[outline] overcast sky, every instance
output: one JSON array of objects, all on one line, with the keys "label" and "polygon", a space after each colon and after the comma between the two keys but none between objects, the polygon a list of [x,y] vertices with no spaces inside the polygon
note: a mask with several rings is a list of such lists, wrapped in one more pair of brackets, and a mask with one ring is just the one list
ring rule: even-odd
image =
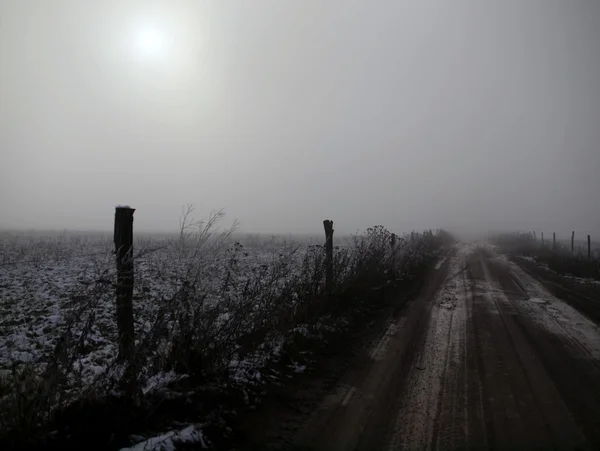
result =
[{"label": "overcast sky", "polygon": [[317,0],[196,1],[0,0],[0,227],[112,230],[113,206],[126,203],[136,208],[136,228],[147,231],[176,229],[182,205],[195,203],[201,217],[214,208],[224,208],[230,220],[238,218],[247,232],[321,232],[323,218],[333,218],[337,232],[351,232],[379,223],[399,232],[425,228],[450,227],[526,229],[600,234],[600,2],[596,0],[382,1]]}]

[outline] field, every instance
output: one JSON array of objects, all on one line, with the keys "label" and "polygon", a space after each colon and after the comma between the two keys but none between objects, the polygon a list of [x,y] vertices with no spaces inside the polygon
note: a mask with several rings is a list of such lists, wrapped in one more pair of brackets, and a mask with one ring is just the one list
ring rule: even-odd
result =
[{"label": "field", "polygon": [[[269,237],[235,234],[233,229],[220,227],[219,213],[205,222],[183,221],[180,235],[168,236],[137,235],[134,244],[135,278],[134,293],[135,363],[126,365],[119,361],[115,315],[115,259],[111,234],[42,233],[4,232],[1,237],[0,286],[0,398],[1,442],[10,447],[82,446],[92,430],[99,447],[116,448],[160,436],[160,443],[189,440],[209,447],[213,433],[222,433],[224,395],[243,398],[243,404],[251,404],[270,382],[306,371],[308,346],[296,344],[322,340],[329,334],[343,332],[352,321],[352,315],[377,292],[386,289],[392,281],[413,278],[447,240],[444,234],[409,234],[390,247],[390,233],[379,225],[359,236],[336,238],[334,258],[335,283],[331,293],[324,292],[324,255],[322,243],[311,237]],[[173,411],[193,399],[200,406],[178,417]],[[85,422],[86,412],[103,413],[93,425]],[[174,437],[172,429],[186,431]]]}]

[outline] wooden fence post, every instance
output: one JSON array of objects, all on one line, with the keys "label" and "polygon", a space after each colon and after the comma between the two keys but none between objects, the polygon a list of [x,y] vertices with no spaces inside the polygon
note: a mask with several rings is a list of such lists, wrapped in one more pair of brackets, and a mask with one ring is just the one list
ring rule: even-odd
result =
[{"label": "wooden fence post", "polygon": [[326,271],[326,278],[325,282],[326,288],[326,293],[331,294],[333,290],[333,235],[334,231],[333,226],[333,221],[329,220],[325,220],[323,221],[325,232],[326,240],[325,247],[326,255],[325,259]]},{"label": "wooden fence post", "polygon": [[119,351],[118,360],[122,362],[133,362],[134,340],[133,307],[132,303],[134,280],[133,243],[133,214],[135,209],[124,206],[118,206],[115,210],[114,237],[117,271],[116,300],[118,339]]},{"label": "wooden fence post", "polygon": [[391,236],[391,250],[392,248],[391,257],[391,263],[390,267],[391,273],[391,279],[395,281],[396,271],[396,234],[392,233]]},{"label": "wooden fence post", "polygon": [[533,231],[533,240],[536,241],[537,241],[536,233],[537,232]]},{"label": "wooden fence post", "polygon": [[588,251],[588,259],[591,260],[591,237],[588,233],[587,239]]},{"label": "wooden fence post", "polygon": [[543,248],[544,246],[544,235],[542,231],[541,233],[541,244]]},{"label": "wooden fence post", "polygon": [[571,244],[571,252],[573,255],[574,251],[574,243],[575,231],[572,231]]},{"label": "wooden fence post", "polygon": [[557,233],[553,232],[553,251],[557,250],[556,249],[556,234]]}]

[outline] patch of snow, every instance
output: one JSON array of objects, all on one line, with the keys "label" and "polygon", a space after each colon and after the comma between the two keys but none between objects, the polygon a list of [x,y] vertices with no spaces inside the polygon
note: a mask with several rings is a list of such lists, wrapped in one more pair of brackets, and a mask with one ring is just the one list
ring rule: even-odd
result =
[{"label": "patch of snow", "polygon": [[370,357],[375,360],[381,360],[385,355],[389,346],[393,336],[397,333],[400,327],[399,324],[393,323],[388,326],[388,328],[382,338],[377,342],[375,344],[369,352]]},{"label": "patch of snow", "polygon": [[289,365],[293,370],[296,373],[302,373],[306,371],[306,365],[301,365],[294,361],[293,363]]},{"label": "patch of snow", "polygon": [[539,304],[547,304],[547,301],[543,299],[535,297],[532,297],[527,300],[530,302],[531,302]]},{"label": "patch of snow", "polygon": [[145,395],[151,392],[159,391],[167,389],[169,385],[173,382],[181,380],[188,376],[176,374],[173,370],[169,372],[162,372],[154,375],[148,378],[145,385],[142,389],[142,391]]},{"label": "patch of snow", "polygon": [[520,259],[534,263],[538,263],[537,262],[535,259],[535,258],[528,256],[519,256]]},{"label": "patch of snow", "polygon": [[[569,341],[576,341],[581,348],[594,358],[600,360],[600,327],[567,303],[556,297],[537,280],[523,270],[515,262],[509,262],[507,265],[512,275],[517,279],[528,295],[529,300],[517,301],[516,307],[526,309],[533,320],[550,332],[560,336]],[[506,298],[503,294],[499,289],[502,299]],[[506,299],[505,302],[510,302]]]},{"label": "patch of snow", "polygon": [[195,425],[191,425],[180,431],[173,431],[154,437],[150,438],[131,447],[121,449],[120,451],[175,451],[177,448],[177,444],[198,444],[203,449],[208,449],[207,439],[205,439],[201,429]]},{"label": "patch of snow", "polygon": [[446,261],[446,257],[445,257],[441,259],[436,263],[435,270],[439,270],[445,262]]},{"label": "patch of snow", "polygon": [[590,284],[595,285],[600,284],[600,280],[597,280],[589,278],[584,278],[567,275],[562,274],[564,275],[561,276],[572,280],[579,283],[584,284]]},{"label": "patch of snow", "polygon": [[449,358],[459,367],[460,358],[461,338],[466,326],[467,316],[467,300],[470,296],[470,289],[464,278],[462,269],[465,265],[465,258],[472,252],[476,250],[476,246],[460,244],[457,249],[457,257],[450,259],[449,275],[434,299],[425,344],[411,371],[420,373],[410,378],[405,397],[406,406],[397,417],[395,421],[395,430],[390,448],[401,448],[400,443],[411,448],[417,448],[417,437],[431,436],[438,411],[440,400],[440,393]]}]

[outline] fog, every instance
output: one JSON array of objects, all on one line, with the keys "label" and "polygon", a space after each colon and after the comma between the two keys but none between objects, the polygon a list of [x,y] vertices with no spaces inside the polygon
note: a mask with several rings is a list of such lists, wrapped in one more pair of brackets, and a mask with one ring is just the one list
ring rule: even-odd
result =
[{"label": "fog", "polygon": [[380,223],[397,232],[443,227],[471,232],[491,230],[542,230],[567,235],[572,230],[600,235],[600,2],[593,0],[423,1],[295,1],[259,0],[255,2],[185,1],[0,0],[0,228],[111,230],[115,204],[134,206],[137,230],[166,231],[177,228],[182,205],[192,203],[202,217],[215,208],[225,208],[228,220],[240,219],[243,232],[308,233],[321,231],[323,218],[333,219],[337,233],[348,233]]}]

